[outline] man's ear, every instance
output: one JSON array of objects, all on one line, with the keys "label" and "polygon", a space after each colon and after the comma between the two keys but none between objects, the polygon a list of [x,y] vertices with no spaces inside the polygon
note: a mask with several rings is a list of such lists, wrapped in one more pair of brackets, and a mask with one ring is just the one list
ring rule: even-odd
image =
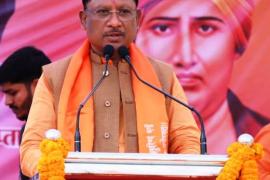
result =
[{"label": "man's ear", "polygon": [[142,11],[141,10],[137,10],[137,18],[136,16],[137,24],[137,31],[138,31],[140,27],[142,22],[142,16],[143,18],[142,13]]},{"label": "man's ear", "polygon": [[34,92],[38,82],[38,79],[34,79],[31,83],[30,87],[31,89],[32,94],[34,94]]},{"label": "man's ear", "polygon": [[86,20],[87,16],[84,11],[80,11],[79,13],[80,23],[81,21],[81,26],[85,31],[86,29]]}]

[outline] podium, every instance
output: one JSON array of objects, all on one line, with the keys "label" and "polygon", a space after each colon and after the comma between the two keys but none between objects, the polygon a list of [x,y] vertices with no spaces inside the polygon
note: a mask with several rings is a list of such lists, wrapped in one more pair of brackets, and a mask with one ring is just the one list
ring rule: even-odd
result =
[{"label": "podium", "polygon": [[226,155],[196,155],[174,154],[155,154],[133,153],[94,153],[74,152],[70,152],[65,160],[65,167],[66,179],[75,180],[97,180],[116,180],[120,179],[135,180],[167,180],[197,179],[206,180],[215,179],[224,165],[226,160],[228,159]]}]

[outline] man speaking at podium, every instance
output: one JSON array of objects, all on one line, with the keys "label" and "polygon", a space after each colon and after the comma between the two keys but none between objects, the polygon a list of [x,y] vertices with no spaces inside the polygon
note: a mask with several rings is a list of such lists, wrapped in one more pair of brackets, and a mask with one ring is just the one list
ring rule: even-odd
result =
[{"label": "man speaking at podium", "polygon": [[[81,147],[82,151],[105,152],[129,152],[152,153],[199,153],[199,131],[190,111],[185,107],[167,98],[162,94],[144,84],[134,75],[136,70],[141,79],[167,92],[185,103],[186,97],[171,67],[158,61],[152,60],[143,55],[139,49],[133,44],[138,28],[138,24],[140,17],[140,12],[137,8],[138,0],[83,0],[84,10],[80,12],[81,24],[87,35],[87,39],[82,45],[72,56],[56,62],[46,67],[38,83],[22,141],[21,150],[21,163],[23,172],[29,176],[33,176],[37,171],[37,165],[40,154],[39,145],[48,129],[59,129],[64,139],[68,141],[74,151],[74,138],[76,123],[76,114],[81,103],[93,88],[98,87],[94,94],[86,103],[79,114],[80,118]],[[127,46],[131,61],[135,70],[131,69],[128,63],[118,53],[119,46]],[[113,48],[109,54],[103,50],[106,45],[111,45]],[[105,77],[100,86],[96,86],[100,81],[101,77]],[[108,70],[103,70],[108,63]]]}]

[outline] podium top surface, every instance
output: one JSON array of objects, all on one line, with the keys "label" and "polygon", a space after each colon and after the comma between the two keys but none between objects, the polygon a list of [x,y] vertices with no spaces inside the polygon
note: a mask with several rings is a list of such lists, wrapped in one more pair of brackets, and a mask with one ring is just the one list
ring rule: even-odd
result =
[{"label": "podium top surface", "polygon": [[133,153],[100,153],[70,152],[67,157],[65,161],[65,171],[67,175],[71,177],[77,175],[90,174],[96,176],[107,176],[112,177],[117,176],[117,179],[121,177],[127,177],[129,180],[131,176],[158,177],[166,177],[165,179],[171,177],[183,177],[188,178],[209,177],[213,177],[217,176],[224,165],[227,159],[228,159],[226,155],[202,155],[180,154],[155,154]]},{"label": "podium top surface", "polygon": [[183,164],[189,163],[187,164],[201,165],[199,164],[210,165],[208,166],[215,165],[213,166],[219,165],[223,166],[224,162],[228,159],[226,155],[210,155],[188,154],[160,154],[138,153],[99,153],[79,152],[69,152],[67,159],[64,161],[67,163],[74,163],[72,162],[83,163],[105,162],[112,163],[139,163],[137,164],[143,163],[141,164],[153,163],[157,164],[161,163],[161,164],[166,162],[168,163]]}]

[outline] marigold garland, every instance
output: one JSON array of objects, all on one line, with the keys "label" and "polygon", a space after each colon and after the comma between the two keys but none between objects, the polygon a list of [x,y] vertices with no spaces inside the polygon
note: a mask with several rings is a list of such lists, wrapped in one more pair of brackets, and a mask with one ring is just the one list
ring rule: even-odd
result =
[{"label": "marigold garland", "polygon": [[64,172],[64,160],[67,156],[68,152],[70,148],[69,144],[62,138],[59,138],[55,140],[45,139],[41,142],[40,147],[41,153],[42,153],[38,163],[38,167],[39,176],[40,180],[64,180],[65,173]]},{"label": "marigold garland", "polygon": [[247,144],[242,144],[238,142],[233,142],[227,149],[227,151],[229,158],[225,164],[225,165],[220,174],[218,175],[217,180],[237,180],[235,179],[244,180],[259,180],[258,169],[257,165],[256,160],[261,158],[263,154],[263,147],[262,145],[257,143],[253,143],[251,146]]}]

